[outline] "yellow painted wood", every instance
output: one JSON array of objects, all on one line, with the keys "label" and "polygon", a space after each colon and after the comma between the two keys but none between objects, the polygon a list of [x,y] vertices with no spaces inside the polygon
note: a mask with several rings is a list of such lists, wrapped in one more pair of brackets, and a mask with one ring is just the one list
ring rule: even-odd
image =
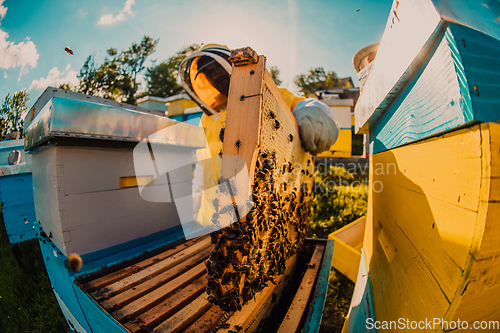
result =
[{"label": "yellow painted wood", "polygon": [[382,227],[378,234],[378,239],[381,246],[386,256],[388,261],[391,262],[393,259],[396,253],[396,249],[394,245],[387,234],[384,230]]},{"label": "yellow painted wood", "polygon": [[168,116],[172,116],[184,114],[184,110],[187,108],[194,107],[198,105],[192,100],[182,98],[184,99],[179,99],[168,103],[167,108]]},{"label": "yellow painted wood", "polygon": [[[404,317],[413,320],[423,320],[431,318],[443,318],[447,320],[500,320],[500,200],[500,124],[486,122],[371,156],[370,163],[370,192],[364,244],[364,250],[369,267],[377,320],[397,320]],[[384,245],[388,239],[394,248],[392,254],[387,255]]]},{"label": "yellow painted wood", "polygon": [[469,269],[467,283],[464,287],[465,291],[459,290],[447,317],[454,320],[465,318],[468,322],[479,321],[500,320],[500,203],[498,199],[500,195],[500,187],[498,183],[500,175],[500,125],[495,123],[482,124],[482,182],[476,232],[478,240],[471,250],[474,256]]},{"label": "yellow painted wood", "polygon": [[131,176],[129,177],[120,177],[120,188],[136,187],[141,186],[145,186],[150,183],[153,179],[153,176]]},{"label": "yellow painted wood", "polygon": [[351,157],[352,149],[352,129],[340,129],[339,136],[335,144],[331,146],[329,150],[322,153],[316,156],[323,157]]},{"label": "yellow painted wood", "polygon": [[340,229],[328,235],[328,239],[334,240],[334,248],[332,262],[332,266],[354,282],[356,281],[361,257],[361,250],[365,229],[366,217],[361,217]]},{"label": "yellow painted wood", "polygon": [[[363,242],[363,251],[365,258],[366,263],[369,268],[370,264],[373,253],[373,193],[373,169],[369,167],[369,185],[368,194],[369,192],[367,207],[367,218],[365,224],[365,230]],[[373,155],[369,155],[369,165],[372,166],[373,164]]]}]

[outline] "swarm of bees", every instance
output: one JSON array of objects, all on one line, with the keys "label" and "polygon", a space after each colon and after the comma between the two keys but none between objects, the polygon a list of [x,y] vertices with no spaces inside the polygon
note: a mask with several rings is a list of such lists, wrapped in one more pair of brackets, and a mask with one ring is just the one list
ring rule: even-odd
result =
[{"label": "swarm of bees", "polygon": [[[208,275],[207,292],[209,301],[220,306],[224,311],[237,311],[260,291],[270,283],[275,284],[275,278],[285,272],[287,259],[300,250],[307,231],[307,221],[309,216],[312,188],[305,183],[299,186],[294,182],[286,182],[294,168],[290,162],[279,165],[276,153],[265,150],[259,153],[255,167],[255,179],[252,191],[251,212],[234,224],[211,234],[211,240],[215,247],[206,264]],[[312,166],[310,161],[302,172],[294,170],[301,175],[312,175]],[[216,207],[220,214],[226,213],[230,207]],[[216,225],[219,214],[215,213],[212,218],[212,223]]]}]

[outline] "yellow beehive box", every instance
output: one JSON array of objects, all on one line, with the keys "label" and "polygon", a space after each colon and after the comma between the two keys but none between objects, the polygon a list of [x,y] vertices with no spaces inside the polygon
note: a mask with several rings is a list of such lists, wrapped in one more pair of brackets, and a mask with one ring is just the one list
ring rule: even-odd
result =
[{"label": "yellow beehive box", "polygon": [[355,282],[358,274],[358,270],[361,257],[361,249],[363,245],[363,241],[365,232],[365,228],[366,216],[364,216],[328,235],[328,239],[334,240],[334,249],[332,263],[333,267],[338,270],[352,281]]}]

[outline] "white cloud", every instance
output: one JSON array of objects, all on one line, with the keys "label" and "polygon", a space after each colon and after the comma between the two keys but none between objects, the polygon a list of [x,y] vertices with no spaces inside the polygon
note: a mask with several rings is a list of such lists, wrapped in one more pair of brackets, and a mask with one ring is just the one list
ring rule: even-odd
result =
[{"label": "white cloud", "polygon": [[86,11],[81,8],[80,10],[79,8],[79,11],[80,15],[84,16],[88,14],[88,12]]},{"label": "white cloud", "polygon": [[122,12],[127,13],[131,15],[133,14],[133,11],[131,10],[131,6],[135,4],[135,0],[127,0],[122,11]]},{"label": "white cloud", "polygon": [[59,71],[57,67],[52,68],[48,73],[47,77],[43,78],[43,77],[38,80],[33,80],[28,90],[29,91],[34,90],[32,89],[38,90],[42,90],[49,86],[57,87],[61,84],[66,83],[70,85],[70,86],[74,86],[78,85],[79,81],[77,77],[77,73],[75,70],[71,70],[71,65],[68,64],[63,72]]},{"label": "white cloud", "polygon": [[[18,81],[19,81],[22,75],[28,72],[28,66],[33,68],[37,66],[37,62],[39,55],[35,44],[28,37],[23,41],[16,44],[12,41],[8,41],[9,34],[1,29],[0,30],[0,69],[5,69],[17,67],[21,66],[21,69]],[[4,0],[0,0],[0,21],[5,17],[7,10],[3,5]]]},{"label": "white cloud", "polygon": [[131,15],[135,12],[132,11],[131,6],[135,4],[135,0],[126,0],[125,4],[122,10],[120,10],[119,14],[115,16],[112,14],[105,14],[101,16],[98,22],[99,25],[110,25],[120,21],[124,21],[126,18],[125,14]]},{"label": "white cloud", "polygon": [[0,0],[0,22],[5,16],[7,11],[7,7],[5,7],[2,5],[4,1],[5,0]]},{"label": "white cloud", "polygon": [[0,29],[0,68],[5,69],[21,66],[24,67],[29,66],[33,68],[37,66],[37,61],[39,57],[35,44],[27,38],[23,41],[17,44],[13,42],[7,40],[9,36],[6,32]]},{"label": "white cloud", "polygon": [[116,16],[116,17],[111,14],[106,14],[101,16],[98,22],[99,25],[110,25],[116,23],[114,22],[124,21],[125,19],[125,17],[123,13],[121,13]]}]

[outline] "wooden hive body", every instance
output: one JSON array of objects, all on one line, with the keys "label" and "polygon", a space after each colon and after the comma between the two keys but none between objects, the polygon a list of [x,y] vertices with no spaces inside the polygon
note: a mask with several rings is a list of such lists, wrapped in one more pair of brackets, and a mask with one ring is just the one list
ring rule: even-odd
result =
[{"label": "wooden hive body", "polygon": [[[259,56],[257,64],[240,63],[233,67],[228,100],[228,110],[224,135],[223,155],[235,155],[244,159],[249,170],[250,188],[253,202],[251,211],[230,226],[212,234],[212,240],[216,245],[207,265],[209,275],[207,289],[210,300],[227,310],[238,310],[270,281],[285,272],[286,262],[300,247],[305,237],[310,207],[314,164],[313,157],[301,148],[297,124],[294,117],[265,67],[265,56]],[[234,176],[235,170],[234,162],[228,163],[222,162],[222,179],[229,179]]]},{"label": "wooden hive body", "polygon": [[[500,68],[500,31],[494,10],[478,3],[439,1],[395,1],[373,69],[356,108],[356,126],[360,131],[369,130],[371,147],[370,166],[370,191],[364,249],[373,296],[373,303],[377,322],[406,318],[414,322],[437,317],[449,322],[465,321],[471,328],[475,321],[500,320],[499,300],[500,282],[498,275],[500,244],[494,241],[500,236],[500,222],[498,212],[500,151],[498,146],[500,138],[500,125],[494,122],[500,118],[497,73]],[[357,326],[349,320],[349,332],[358,332],[365,322]],[[451,326],[435,325],[435,331],[455,331]],[[408,32],[420,26],[413,39],[408,39]],[[350,315],[356,318],[356,309]],[[499,331],[497,326],[490,331]]]}]

